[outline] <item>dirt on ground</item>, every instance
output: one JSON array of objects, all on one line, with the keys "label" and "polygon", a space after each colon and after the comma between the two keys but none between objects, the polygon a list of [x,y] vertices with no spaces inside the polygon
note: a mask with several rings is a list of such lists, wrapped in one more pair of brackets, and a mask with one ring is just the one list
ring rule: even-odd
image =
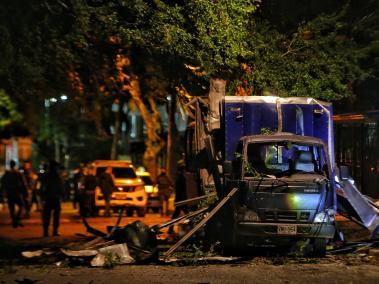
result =
[{"label": "dirt on ground", "polygon": [[260,257],[231,264],[196,264],[183,266],[169,265],[130,265],[118,266],[111,269],[80,267],[60,267],[56,264],[52,265],[19,265],[15,266],[9,265],[0,269],[0,283],[6,283],[121,283],[249,283],[371,283],[379,283],[379,267],[377,262],[372,263],[368,260],[345,258],[341,259],[329,258],[321,259],[305,260],[282,258],[278,259]]},{"label": "dirt on ground", "polygon": [[26,259],[19,256],[22,249],[34,249],[42,247],[58,248],[76,239],[65,238],[54,242],[39,244],[24,244],[20,241],[12,241],[0,239],[1,248],[0,252],[3,257],[0,261],[0,283],[96,283],[246,283],[373,283],[379,283],[379,249],[362,250],[354,253],[337,255],[328,255],[324,258],[293,257],[282,255],[260,256],[232,258],[224,260],[213,260],[212,257],[201,260],[196,256],[189,254],[184,259],[184,254],[173,255],[179,258],[168,263],[163,261],[147,265],[137,265],[133,264],[119,265],[109,268],[90,268],[87,262],[72,262],[64,258],[50,257]]},{"label": "dirt on ground", "polygon": [[[275,254],[268,254],[264,251],[254,256],[235,258],[226,261],[210,259],[200,260],[199,257],[208,256],[195,251],[192,255],[178,254],[172,256],[179,258],[168,263],[162,261],[146,265],[127,264],[123,265],[116,265],[109,268],[90,268],[88,262],[74,262],[54,256],[49,257],[26,259],[21,256],[21,252],[27,250],[31,251],[43,248],[58,249],[83,237],[73,233],[86,233],[79,221],[67,215],[67,222],[62,223],[63,236],[56,238],[40,238],[41,227],[36,218],[24,223],[25,227],[20,230],[11,229],[8,221],[0,226],[0,283],[87,283],[222,283],[356,283],[379,283],[379,248],[361,248],[352,252],[338,255],[328,255],[324,258],[310,258],[290,256]],[[367,239],[367,231],[346,222],[339,222],[340,227],[349,235],[349,242]],[[98,218],[90,221],[99,229],[104,229],[107,224],[114,224],[114,219]],[[145,218],[145,222],[152,224],[162,222],[158,216],[152,215]],[[162,255],[170,246],[166,244],[160,248]],[[135,219],[127,219],[129,223]]]}]

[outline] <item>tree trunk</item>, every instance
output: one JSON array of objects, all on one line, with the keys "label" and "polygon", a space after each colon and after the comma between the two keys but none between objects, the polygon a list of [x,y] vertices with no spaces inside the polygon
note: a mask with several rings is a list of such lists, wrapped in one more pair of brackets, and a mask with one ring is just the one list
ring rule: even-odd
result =
[{"label": "tree trunk", "polygon": [[[219,129],[221,124],[220,121],[220,103],[225,96],[226,88],[226,80],[218,78],[211,78],[210,83],[210,87],[208,99],[209,110],[208,111],[208,131],[213,131],[211,130]],[[219,185],[218,167],[211,163],[206,171],[201,171],[200,174],[204,186],[208,186],[214,184]],[[212,178],[209,176],[212,175]]]},{"label": "tree trunk", "polygon": [[138,78],[133,78],[130,80],[129,91],[133,100],[137,106],[141,114],[143,120],[145,124],[147,133],[147,138],[145,142],[146,148],[145,152],[143,156],[143,163],[145,167],[150,173],[153,180],[155,180],[157,173],[157,157],[159,153],[164,146],[164,141],[158,136],[157,132],[160,128],[159,117],[159,113],[156,106],[154,99],[151,97],[148,98],[149,106],[150,104],[151,114],[149,111],[143,101],[141,97],[141,93]]},{"label": "tree trunk", "polygon": [[176,137],[177,131],[175,122],[176,104],[176,97],[173,95],[171,95],[171,100],[168,102],[169,106],[169,115],[168,113],[169,123],[168,128],[167,147],[166,168],[168,176],[174,181],[176,168],[175,161],[175,146],[174,148]]},{"label": "tree trunk", "polygon": [[210,131],[214,129],[220,128],[220,101],[225,97],[226,87],[226,80],[218,78],[211,78],[210,82],[209,99],[209,129]]},{"label": "tree trunk", "polygon": [[[116,99],[114,103],[115,107],[116,106],[114,110],[115,116],[114,132],[113,137],[111,149],[111,160],[117,160],[118,156],[118,145],[120,137],[121,116],[122,105],[120,105],[120,101],[119,101]],[[113,110],[113,105],[112,108]]]}]

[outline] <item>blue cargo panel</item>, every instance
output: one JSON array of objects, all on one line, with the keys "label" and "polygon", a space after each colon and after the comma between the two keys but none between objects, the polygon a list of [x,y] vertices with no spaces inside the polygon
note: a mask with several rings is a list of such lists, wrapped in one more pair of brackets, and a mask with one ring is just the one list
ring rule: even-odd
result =
[{"label": "blue cargo panel", "polygon": [[239,140],[242,136],[256,135],[261,134],[263,129],[268,129],[272,131],[276,131],[278,127],[277,106],[275,100],[271,101],[259,100],[254,99],[253,101],[249,100],[252,98],[265,98],[263,97],[226,97],[224,105],[225,141],[225,154],[227,160],[232,160],[234,157],[234,153]]},{"label": "blue cargo panel", "polygon": [[331,161],[334,165],[333,125],[329,120],[332,115],[332,108],[331,104],[307,98],[287,98],[271,97],[248,96],[244,97],[225,97],[224,107],[225,143],[225,156],[226,160],[232,160],[238,141],[244,136],[261,134],[264,129],[274,131],[278,131],[278,109],[281,113],[282,121],[282,131],[302,135],[316,137],[321,139],[331,148],[329,151]]}]

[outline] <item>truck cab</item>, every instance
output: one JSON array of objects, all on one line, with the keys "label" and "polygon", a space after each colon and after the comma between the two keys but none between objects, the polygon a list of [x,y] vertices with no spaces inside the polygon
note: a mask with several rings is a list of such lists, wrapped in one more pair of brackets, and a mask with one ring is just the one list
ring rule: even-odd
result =
[{"label": "truck cab", "polygon": [[[188,129],[186,135],[186,168],[198,182],[199,188],[207,188],[209,180],[213,181],[219,200],[228,195],[233,189],[237,188],[237,193],[224,209],[207,226],[211,240],[212,235],[226,247],[233,249],[250,247],[285,246],[302,239],[308,239],[314,255],[325,255],[327,241],[334,237],[335,228],[334,223],[337,202],[334,175],[334,161],[333,112],[331,103],[319,101],[313,98],[296,97],[288,98],[269,96],[247,96],[241,97],[227,96],[220,100],[219,113],[217,117],[217,108],[211,109],[213,104],[198,100],[195,106],[197,118]],[[212,179],[201,176],[204,168]],[[218,117],[218,124],[213,122]]]},{"label": "truck cab", "polygon": [[315,255],[321,255],[325,253],[327,240],[334,237],[334,190],[333,185],[330,181],[332,174],[327,152],[327,147],[322,140],[317,138],[278,132],[270,135],[254,135],[242,137],[238,143],[232,164],[232,171],[226,175],[225,184],[226,188],[238,187],[240,190],[238,202],[233,203],[235,213],[233,239],[235,243],[243,243],[248,246],[271,246],[303,238],[310,239]]}]

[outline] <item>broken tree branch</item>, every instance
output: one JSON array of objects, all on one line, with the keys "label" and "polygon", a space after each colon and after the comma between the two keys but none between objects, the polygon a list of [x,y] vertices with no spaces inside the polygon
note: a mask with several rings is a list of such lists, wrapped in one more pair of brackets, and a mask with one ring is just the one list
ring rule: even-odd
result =
[{"label": "broken tree branch", "polygon": [[178,248],[195,233],[209,221],[229,200],[238,190],[238,188],[233,188],[228,194],[228,195],[223,198],[217,205],[216,207],[212,209],[206,217],[201,221],[189,232],[184,236],[173,246],[167,251],[164,257],[165,259],[172,255],[173,252]]}]

